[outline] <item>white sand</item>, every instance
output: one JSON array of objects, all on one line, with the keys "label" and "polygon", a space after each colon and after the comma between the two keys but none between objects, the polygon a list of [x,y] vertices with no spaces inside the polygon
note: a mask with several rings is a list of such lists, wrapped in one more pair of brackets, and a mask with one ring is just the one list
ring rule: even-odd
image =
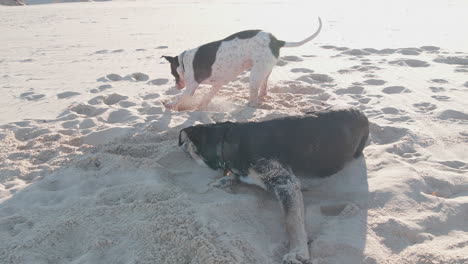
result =
[{"label": "white sand", "polygon": [[[207,190],[207,184],[221,174],[196,165],[176,146],[179,129],[195,124],[229,120],[235,121],[258,120],[297,114],[331,105],[354,105],[363,110],[371,121],[371,143],[365,150],[365,158],[353,162],[343,171],[329,178],[303,180],[308,232],[313,263],[468,263],[468,257],[468,36],[464,30],[468,24],[466,1],[366,1],[344,4],[340,1],[328,1],[322,7],[298,1],[261,1],[233,3],[228,1],[146,1],[142,0],[7,7],[0,6],[0,91],[0,263],[278,263],[287,251],[287,238],[280,209],[274,197],[253,186],[239,185],[230,190]],[[313,31],[318,14],[324,20],[324,29],[315,42],[297,49],[283,49],[281,64],[272,73],[268,101],[258,109],[247,107],[247,74],[223,89],[210,105],[208,111],[170,112],[164,110],[160,102],[177,94],[166,62],[158,58],[162,55],[171,55],[243,29],[260,28],[271,31],[280,39],[299,40]],[[206,89],[197,91],[197,99]]]}]

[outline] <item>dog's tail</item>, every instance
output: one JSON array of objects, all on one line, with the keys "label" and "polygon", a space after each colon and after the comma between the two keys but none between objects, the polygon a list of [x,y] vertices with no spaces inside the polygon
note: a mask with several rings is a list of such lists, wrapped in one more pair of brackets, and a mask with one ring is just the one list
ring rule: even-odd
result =
[{"label": "dog's tail", "polygon": [[322,22],[320,17],[318,18],[319,22],[319,27],[315,33],[307,38],[299,42],[285,42],[283,47],[298,47],[303,45],[312,40],[316,37],[317,37],[321,30],[322,26]]}]

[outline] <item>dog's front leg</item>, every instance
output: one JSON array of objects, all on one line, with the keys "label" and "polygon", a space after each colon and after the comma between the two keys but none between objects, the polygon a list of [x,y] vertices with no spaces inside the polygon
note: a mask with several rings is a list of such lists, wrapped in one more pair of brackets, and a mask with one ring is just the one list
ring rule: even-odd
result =
[{"label": "dog's front leg", "polygon": [[207,94],[206,93],[202,99],[201,103],[198,105],[198,109],[200,109],[206,107],[211,101],[213,97],[214,97],[221,87],[220,85],[215,85],[211,87],[210,91]]},{"label": "dog's front leg", "polygon": [[198,84],[194,85],[188,85],[185,89],[183,93],[176,97],[173,101],[167,102],[163,102],[163,105],[168,109],[178,110],[178,105],[183,101],[188,99],[193,96],[198,86]]},{"label": "dog's front leg", "polygon": [[296,176],[289,170],[276,161],[268,160],[260,160],[255,164],[253,169],[256,173],[254,177],[258,177],[268,191],[274,192],[280,203],[281,208],[285,216],[286,228],[289,238],[289,253],[283,257],[283,264],[307,264],[311,263],[309,255],[306,230],[305,232],[304,206],[300,183]]}]

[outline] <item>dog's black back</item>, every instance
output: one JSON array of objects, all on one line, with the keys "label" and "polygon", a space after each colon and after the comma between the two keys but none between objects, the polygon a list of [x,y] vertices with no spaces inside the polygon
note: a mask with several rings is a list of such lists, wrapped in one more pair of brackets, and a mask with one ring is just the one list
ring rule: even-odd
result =
[{"label": "dog's black back", "polygon": [[307,175],[328,176],[342,169],[346,162],[361,155],[369,134],[369,126],[368,121],[364,114],[356,109],[345,109],[341,110],[329,110],[301,116],[289,117],[259,122],[235,123],[228,122],[209,125],[201,125],[184,129],[190,139],[196,146],[205,162],[214,169],[222,168],[218,164],[224,164],[234,172],[243,175],[248,175],[248,169],[260,159],[277,160],[285,166],[291,168],[296,175]]}]

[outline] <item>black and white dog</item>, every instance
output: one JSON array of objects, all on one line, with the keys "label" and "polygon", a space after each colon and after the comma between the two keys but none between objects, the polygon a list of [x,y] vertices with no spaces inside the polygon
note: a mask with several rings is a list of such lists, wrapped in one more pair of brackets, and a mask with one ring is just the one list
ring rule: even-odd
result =
[{"label": "black and white dog", "polygon": [[206,44],[193,49],[187,50],[175,57],[163,56],[166,60],[170,62],[171,72],[175,79],[177,89],[187,88],[180,96],[170,102],[164,102],[165,107],[177,110],[179,104],[181,100],[189,98],[193,95],[200,84],[207,84],[212,85],[211,89],[203,98],[198,107],[200,108],[207,105],[222,86],[232,81],[241,73],[246,70],[251,69],[249,86],[250,92],[249,105],[254,106],[264,99],[267,94],[267,82],[272,69],[276,64],[278,60],[280,47],[298,47],[314,39],[320,32],[322,25],[319,17],[319,28],[315,33],[302,41],[298,42],[286,42],[277,39],[270,33],[259,30],[249,30],[236,33],[224,39]]},{"label": "black and white dog", "polygon": [[260,122],[233,123],[229,122],[192,126],[181,130],[179,136],[179,145],[199,164],[206,165],[212,169],[230,171],[231,175],[226,176],[215,182],[214,187],[226,187],[235,181],[239,180],[246,183],[255,184],[275,194],[279,201],[286,218],[286,228],[289,235],[290,251],[283,259],[283,263],[310,263],[304,220],[304,208],[300,182],[296,176],[314,176],[323,177],[331,175],[341,170],[352,159],[361,156],[369,135],[369,125],[367,117],[360,111],[356,109],[339,109],[317,112],[300,116],[288,117]]}]

